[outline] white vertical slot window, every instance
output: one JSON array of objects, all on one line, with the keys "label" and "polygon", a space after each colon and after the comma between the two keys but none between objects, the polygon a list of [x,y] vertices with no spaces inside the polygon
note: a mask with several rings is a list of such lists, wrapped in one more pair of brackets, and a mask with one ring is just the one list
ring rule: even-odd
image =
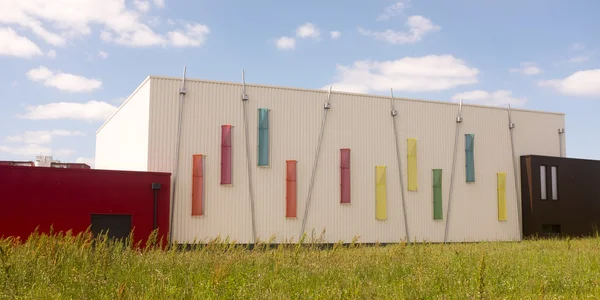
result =
[{"label": "white vertical slot window", "polygon": [[547,195],[546,176],[546,166],[542,165],[540,167],[540,179],[541,195],[541,199],[543,200],[547,200]]},{"label": "white vertical slot window", "polygon": [[552,200],[558,200],[558,195],[557,176],[557,166],[551,166],[551,194]]}]

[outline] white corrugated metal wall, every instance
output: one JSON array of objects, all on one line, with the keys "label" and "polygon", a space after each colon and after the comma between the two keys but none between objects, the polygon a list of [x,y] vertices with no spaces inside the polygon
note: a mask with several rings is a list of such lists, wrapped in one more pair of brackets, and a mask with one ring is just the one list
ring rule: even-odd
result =
[{"label": "white corrugated metal wall", "polygon": [[[396,242],[405,238],[399,182],[389,98],[333,92],[331,96],[332,107],[327,120],[306,229],[307,233],[324,231],[328,242],[349,241],[357,235],[362,242]],[[189,241],[213,238],[219,236],[242,242],[252,242],[251,215],[247,177],[241,84],[188,80],[184,107],[179,172],[176,195],[174,236],[177,241]],[[278,241],[289,239],[297,240],[300,233],[309,183],[327,92],[249,85],[247,89],[248,96],[250,145],[255,203],[257,234],[262,240],[275,236]],[[463,106],[463,122],[460,126],[455,167],[455,180],[448,234],[448,241],[519,240],[518,214],[512,165],[507,110],[493,107]],[[443,241],[445,220],[433,220],[432,169],[443,168],[443,211],[447,210],[457,109],[458,105],[451,103],[395,99],[397,117],[410,240]],[[151,77],[150,133],[147,170],[172,172],[176,137],[179,80],[174,78]],[[564,128],[564,115],[516,110],[513,114],[516,156],[527,154],[559,155],[558,128]],[[205,217],[191,217],[191,180],[192,158],[194,154],[205,154]],[[220,127],[225,124],[233,124],[233,186],[220,186]],[[298,219],[285,219],[285,162],[288,158],[298,160]],[[257,108],[270,108],[270,167],[257,167]],[[382,221],[375,220],[375,165],[387,165],[388,220]],[[352,204],[340,204],[339,148],[351,148]],[[418,181],[420,186],[416,192],[406,190],[406,138],[417,138]],[[497,221],[496,172],[506,172],[508,222]],[[465,133],[475,133],[475,183],[465,183]]]},{"label": "white corrugated metal wall", "polygon": [[148,170],[149,115],[150,107],[150,80],[148,77],[119,108],[115,114],[100,127],[96,134],[96,146],[95,169],[103,169],[143,171]]}]

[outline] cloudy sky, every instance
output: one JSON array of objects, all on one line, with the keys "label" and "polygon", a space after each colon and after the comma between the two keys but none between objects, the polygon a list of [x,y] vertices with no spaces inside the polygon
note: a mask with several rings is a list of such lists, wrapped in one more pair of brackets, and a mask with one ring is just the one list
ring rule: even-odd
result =
[{"label": "cloudy sky", "polygon": [[398,96],[447,101],[463,98],[465,102],[567,113],[567,156],[600,159],[600,117],[600,32],[600,0],[528,0],[480,1],[402,0],[261,1],[89,0],[0,0],[0,160],[32,160],[39,154],[52,155],[61,160],[93,163],[96,130],[148,75],[180,76],[183,66],[188,65],[188,77],[215,80],[240,81],[240,69],[245,68],[248,82],[319,89],[333,84],[333,89],[363,93],[384,94],[392,87]]}]

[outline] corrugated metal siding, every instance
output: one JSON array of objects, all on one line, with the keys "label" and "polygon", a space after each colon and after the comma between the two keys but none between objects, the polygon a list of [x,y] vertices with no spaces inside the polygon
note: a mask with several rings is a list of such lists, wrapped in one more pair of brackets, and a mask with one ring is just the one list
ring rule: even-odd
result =
[{"label": "corrugated metal siding", "polygon": [[96,135],[96,145],[95,168],[102,169],[144,171],[148,169],[149,114],[150,108],[150,80],[146,80],[138,88],[121,106],[117,112],[99,129]]},{"label": "corrugated metal siding", "polygon": [[[306,229],[306,233],[320,235],[323,230],[328,242],[349,241],[356,236],[363,242],[396,242],[405,238],[392,120],[389,99],[374,96],[333,93],[325,130]],[[177,241],[189,241],[228,236],[239,242],[250,242],[252,238],[242,106],[240,84],[193,81],[187,81],[179,180],[177,186],[174,232]],[[327,92],[248,85],[249,145],[254,186],[257,234],[263,240],[275,236],[277,241],[289,239],[298,240],[305,208],[310,178]],[[448,241],[517,240],[519,236],[507,110],[463,105],[463,122],[459,127],[452,206]],[[396,99],[399,144],[405,190],[407,166],[406,139],[417,138],[419,142],[417,160],[419,191],[405,191],[407,214],[411,240],[426,241],[443,241],[445,220],[448,203],[457,108],[456,104]],[[172,171],[176,136],[179,79],[152,78],[151,90],[149,171]],[[558,155],[558,127],[564,127],[564,115],[518,111],[513,112],[516,155],[531,154]],[[205,217],[191,217],[192,154],[205,154]],[[220,128],[221,124],[232,124],[233,162],[233,186],[219,186]],[[270,108],[270,166],[257,167],[257,108]],[[285,184],[286,160],[297,160],[298,219],[285,219]],[[352,152],[352,204],[340,204],[339,148],[350,148]],[[375,220],[375,165],[385,165],[387,169],[387,221]],[[432,169],[442,169],[444,174],[442,181],[444,220],[433,220]],[[465,183],[465,145],[464,136],[468,132],[477,137],[474,154],[476,183]],[[498,222],[496,176],[497,172],[506,172],[507,222]]]}]

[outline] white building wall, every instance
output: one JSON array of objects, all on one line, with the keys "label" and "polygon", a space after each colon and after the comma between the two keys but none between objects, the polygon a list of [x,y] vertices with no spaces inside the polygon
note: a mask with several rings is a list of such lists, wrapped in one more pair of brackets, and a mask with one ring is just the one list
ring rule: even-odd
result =
[{"label": "white building wall", "polygon": [[[328,242],[349,241],[358,236],[360,242],[395,242],[405,239],[404,225],[389,97],[335,93],[331,95],[332,106],[327,120],[306,229],[309,235],[313,229],[318,236],[324,230]],[[215,238],[219,236],[242,242],[252,242],[250,202],[248,188],[241,89],[239,84],[188,80],[184,107],[179,170],[176,192],[174,238],[180,242]],[[305,208],[309,183],[327,92],[249,85],[247,89],[251,161],[255,199],[257,234],[263,241],[275,235],[277,241],[298,240]],[[448,234],[449,241],[519,240],[518,206],[515,191],[507,109],[464,105],[463,110],[464,121],[460,124],[455,167],[454,189]],[[410,240],[443,242],[452,164],[457,105],[452,103],[396,99],[397,120]],[[180,79],[152,77],[151,82],[150,131],[148,159],[148,171],[173,172]],[[513,110],[516,157],[525,154],[559,155],[558,128],[564,128],[564,115]],[[192,158],[194,154],[205,154],[205,217],[191,217],[191,178]],[[223,124],[233,125],[233,186],[220,186],[220,129]],[[257,108],[270,108],[271,166],[257,167]],[[288,158],[298,160],[298,219],[285,219],[285,162]],[[375,220],[375,165],[387,165],[388,220]],[[352,204],[340,205],[339,148],[351,148]],[[406,138],[417,138],[419,190],[415,192],[407,191]],[[432,171],[435,167],[443,170],[443,200],[444,220],[433,220]],[[475,183],[465,183],[465,136],[468,132],[475,134]],[[507,172],[506,190],[508,221],[498,221],[496,172]]]},{"label": "white building wall", "polygon": [[150,94],[150,81],[148,77],[119,108],[115,114],[104,123],[96,133],[96,146],[95,169],[103,169],[143,171],[148,171],[148,150],[149,128]]}]

